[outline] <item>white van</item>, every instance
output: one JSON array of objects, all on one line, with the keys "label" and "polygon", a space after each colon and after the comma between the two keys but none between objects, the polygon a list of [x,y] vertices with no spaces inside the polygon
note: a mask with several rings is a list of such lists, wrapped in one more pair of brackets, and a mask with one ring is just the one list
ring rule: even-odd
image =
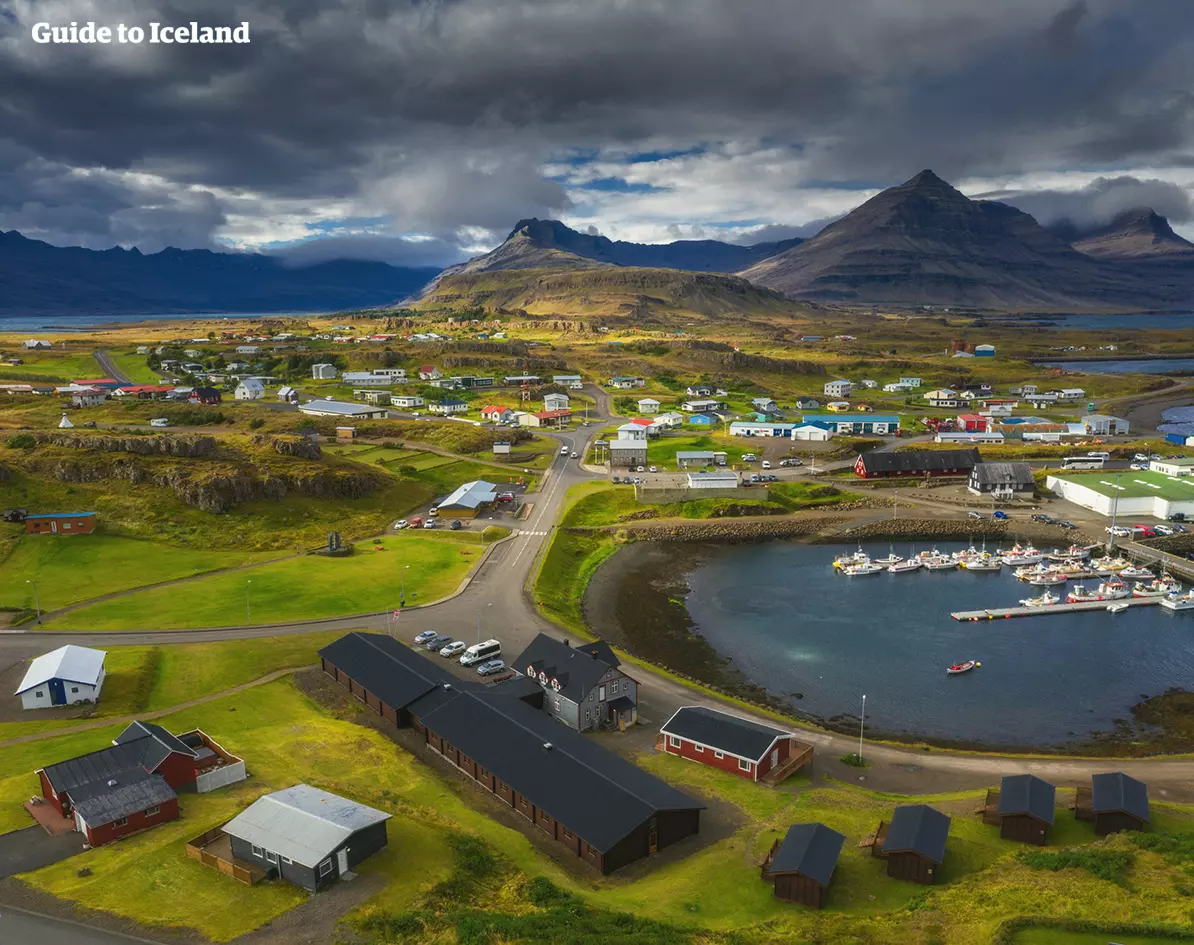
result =
[{"label": "white van", "polygon": [[481,643],[469,646],[458,660],[462,666],[472,666],[486,661],[500,655],[502,651],[501,643],[495,639],[490,639]]},{"label": "white van", "polygon": [[154,418],[150,420],[150,425],[153,427],[168,427],[170,423],[169,418]]}]

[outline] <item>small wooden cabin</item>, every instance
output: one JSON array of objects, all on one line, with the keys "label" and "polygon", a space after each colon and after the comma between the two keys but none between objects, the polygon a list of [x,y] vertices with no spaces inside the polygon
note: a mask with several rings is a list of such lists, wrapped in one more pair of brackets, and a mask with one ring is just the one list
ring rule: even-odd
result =
[{"label": "small wooden cabin", "polygon": [[1053,825],[1056,791],[1055,786],[1032,775],[1004,776],[999,790],[990,790],[982,813],[984,823],[999,826],[1001,839],[1044,845],[1048,842],[1048,830]]},{"label": "small wooden cabin", "polygon": [[950,817],[926,805],[903,805],[895,809],[890,823],[881,823],[871,848],[873,855],[887,859],[887,874],[894,878],[925,884],[934,884],[937,871],[943,861],[950,823]]},{"label": "small wooden cabin", "polygon": [[819,823],[792,825],[783,839],[774,842],[762,865],[761,872],[764,880],[773,881],[775,897],[785,901],[800,903],[816,909],[822,908],[826,891],[833,874],[845,837],[841,834]]},{"label": "small wooden cabin", "polygon": [[1076,819],[1093,821],[1096,835],[1103,836],[1125,830],[1143,830],[1150,817],[1150,812],[1147,785],[1121,772],[1093,774],[1091,788],[1077,787],[1074,807]]}]

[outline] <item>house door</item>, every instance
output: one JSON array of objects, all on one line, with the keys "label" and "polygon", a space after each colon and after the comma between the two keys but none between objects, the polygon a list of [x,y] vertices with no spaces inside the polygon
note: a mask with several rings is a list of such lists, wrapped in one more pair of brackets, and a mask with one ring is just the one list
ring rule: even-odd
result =
[{"label": "house door", "polygon": [[347,848],[343,848],[337,851],[337,861],[338,873],[342,876],[349,871],[347,852],[348,852]]},{"label": "house door", "polygon": [[64,681],[60,679],[49,679],[48,684],[51,705],[66,705],[66,700]]},{"label": "house door", "polygon": [[605,702],[606,696],[606,687],[604,684],[599,686],[598,697],[598,702]]},{"label": "house door", "polygon": [[653,817],[648,826],[648,851],[649,855],[657,853],[658,848],[658,833],[656,820]]},{"label": "house door", "polygon": [[51,520],[51,531],[56,534],[58,530],[57,520]]},{"label": "house door", "polygon": [[770,759],[771,769],[774,770],[778,766],[779,758],[779,752],[777,747],[771,751]]}]

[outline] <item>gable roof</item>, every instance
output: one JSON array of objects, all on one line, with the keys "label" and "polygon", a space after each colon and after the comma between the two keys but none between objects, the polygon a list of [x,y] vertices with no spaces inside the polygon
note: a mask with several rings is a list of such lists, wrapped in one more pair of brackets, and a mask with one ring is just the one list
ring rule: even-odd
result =
[{"label": "gable roof", "polygon": [[987,484],[999,484],[1006,483],[1018,485],[1031,485],[1035,482],[1031,467],[1028,463],[1016,462],[980,462],[973,467],[972,474],[976,482]]},{"label": "gable roof", "polygon": [[586,653],[611,666],[616,667],[620,665],[620,661],[610,645],[604,641],[599,639],[589,642],[576,644],[573,649]]},{"label": "gable roof", "polygon": [[108,746],[90,753],[41,768],[55,793],[72,792],[81,785],[85,785],[105,780],[120,772],[135,768],[145,769],[147,750],[151,745],[151,740],[146,737]]},{"label": "gable roof", "polygon": [[745,759],[759,761],[769,750],[776,739],[793,737],[789,732],[761,724],[757,722],[704,706],[688,706],[678,709],[662,728],[661,732],[705,745]]},{"label": "gable roof", "polygon": [[355,632],[348,634],[318,651],[320,656],[345,672],[388,706],[396,710],[407,708],[414,701],[435,688],[459,683],[447,669],[421,657],[396,639],[385,635]]},{"label": "gable roof", "polygon": [[1012,815],[1027,814],[1051,826],[1054,822],[1054,813],[1056,789],[1054,785],[1028,773],[1003,777],[1001,784],[1000,794],[997,812],[1001,815]]},{"label": "gable roof", "polygon": [[617,664],[603,661],[598,655],[570,647],[567,643],[540,632],[511,665],[513,669],[529,677],[544,672],[549,684],[554,680],[558,680],[560,694],[574,702],[582,702],[606,673]]},{"label": "gable roof", "polygon": [[293,860],[313,870],[356,832],[389,819],[391,815],[305,784],[299,784],[260,798],[224,826],[224,833]]},{"label": "gable roof", "polygon": [[891,820],[883,848],[886,853],[899,852],[915,852],[940,865],[943,861],[950,823],[950,817],[926,805],[904,805],[896,808]]},{"label": "gable roof", "polygon": [[483,481],[473,481],[461,485],[448,496],[438,503],[439,509],[460,507],[474,509],[482,505],[496,501],[497,493],[495,484]]},{"label": "gable roof", "polygon": [[1147,785],[1121,772],[1096,774],[1092,776],[1092,809],[1093,813],[1114,812],[1124,812],[1146,822],[1150,820],[1150,815]]},{"label": "gable roof", "polygon": [[[32,661],[15,694],[19,695],[52,679],[56,679],[93,686],[98,683],[106,655],[104,651],[73,645],[67,645],[37,657]],[[29,518],[50,517],[87,517],[95,513],[62,513],[51,515],[30,515]]]},{"label": "gable roof", "polygon": [[455,697],[421,718],[424,724],[603,854],[659,811],[700,810],[705,806],[640,768],[596,744],[541,711],[496,689],[482,687],[458,690]]},{"label": "gable roof", "polygon": [[767,874],[786,873],[800,873],[814,880],[822,886],[828,886],[845,839],[844,835],[819,823],[808,823],[791,826],[767,870]]},{"label": "gable roof", "polygon": [[161,775],[148,772],[143,767],[135,766],[130,768],[112,772],[102,779],[71,788],[71,800],[74,808],[89,826],[95,827],[111,823],[115,820],[163,803],[178,796]]},{"label": "gable roof", "polygon": [[928,472],[959,468],[971,468],[982,461],[978,449],[960,450],[914,450],[897,452],[872,450],[859,455],[865,472]]},{"label": "gable roof", "polygon": [[197,752],[177,737],[162,727],[150,722],[134,721],[114,740],[114,744],[122,744],[139,739],[147,738],[152,743],[145,746],[144,766],[149,770],[153,770],[171,753],[181,753],[193,758],[197,756]]}]

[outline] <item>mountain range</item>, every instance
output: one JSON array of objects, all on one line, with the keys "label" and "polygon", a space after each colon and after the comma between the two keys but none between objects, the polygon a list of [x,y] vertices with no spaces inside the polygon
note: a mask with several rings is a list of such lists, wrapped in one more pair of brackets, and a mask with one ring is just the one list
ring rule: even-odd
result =
[{"label": "mountain range", "polygon": [[406,269],[371,261],[338,260],[293,267],[274,257],[261,254],[168,249],[152,254],[118,248],[98,251],[75,247],[60,247],[24,237],[16,231],[0,232],[0,315],[117,315],[191,312],[331,311],[392,304],[428,282],[439,270],[426,268]]}]

